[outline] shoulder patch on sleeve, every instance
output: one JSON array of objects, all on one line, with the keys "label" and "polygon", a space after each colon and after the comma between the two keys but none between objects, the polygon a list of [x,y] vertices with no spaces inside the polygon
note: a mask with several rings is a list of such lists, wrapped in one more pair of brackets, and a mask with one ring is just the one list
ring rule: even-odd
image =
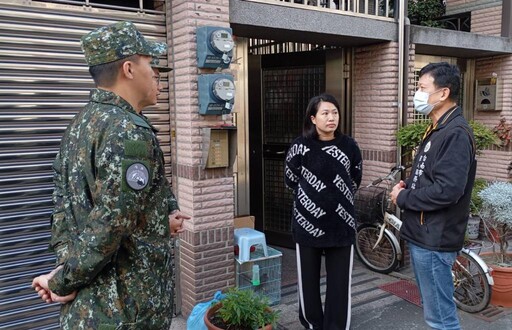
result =
[{"label": "shoulder patch on sleeve", "polygon": [[138,162],[134,162],[126,168],[126,170],[124,173],[124,179],[127,185],[131,188],[138,191],[143,189],[148,186],[149,180],[149,173],[148,169],[144,163]]}]

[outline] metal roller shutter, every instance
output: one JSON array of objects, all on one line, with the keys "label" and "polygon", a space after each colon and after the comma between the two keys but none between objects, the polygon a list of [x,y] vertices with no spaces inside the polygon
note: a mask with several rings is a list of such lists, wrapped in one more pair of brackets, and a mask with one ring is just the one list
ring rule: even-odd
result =
[{"label": "metal roller shutter", "polygon": [[[144,14],[122,10],[115,10],[25,1],[7,1],[0,2],[0,329],[58,329],[58,305],[47,305],[40,300],[31,287],[31,281],[36,275],[50,271],[54,266],[54,256],[47,250],[51,231],[49,218],[52,208],[51,196],[53,189],[51,164],[59,148],[61,136],[72,118],[88,100],[89,90],[93,85],[79,45],[79,38],[94,28],[121,20],[132,20],[150,40],[166,41],[165,14],[161,13]],[[158,105],[144,112],[160,130],[159,136],[167,164],[170,164],[170,132],[168,79],[164,75],[162,79],[164,87]],[[171,170],[169,165],[166,171],[170,176]]]}]

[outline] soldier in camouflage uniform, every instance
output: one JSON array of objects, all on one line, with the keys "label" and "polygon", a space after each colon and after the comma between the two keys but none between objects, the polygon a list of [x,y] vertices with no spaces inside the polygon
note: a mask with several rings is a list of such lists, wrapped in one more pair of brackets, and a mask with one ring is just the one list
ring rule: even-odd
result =
[{"label": "soldier in camouflage uniform", "polygon": [[61,310],[61,328],[69,329],[170,329],[173,302],[171,256],[171,232],[182,232],[182,222],[189,217],[179,211],[177,202],[165,176],[163,153],[157,140],[155,129],[141,111],[146,106],[156,104],[159,91],[159,71],[169,71],[158,66],[157,57],[167,51],[166,44],[147,41],[131,22],[121,22],[92,31],[81,38],[81,45],[97,88],[91,91],[90,101],[71,123],[64,135],[59,153],[54,163],[55,183],[51,246],[57,257],[58,266],[52,273],[34,278],[33,286],[46,302],[59,301],[63,303]]}]

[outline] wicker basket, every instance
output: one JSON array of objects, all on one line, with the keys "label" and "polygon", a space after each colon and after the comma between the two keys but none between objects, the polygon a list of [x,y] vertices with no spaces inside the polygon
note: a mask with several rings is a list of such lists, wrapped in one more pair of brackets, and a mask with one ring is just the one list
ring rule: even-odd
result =
[{"label": "wicker basket", "polygon": [[385,204],[386,192],[386,188],[377,186],[375,187],[363,187],[359,189],[356,193],[354,201],[355,206],[356,218],[359,224],[364,223],[372,223],[377,222],[383,218]]}]

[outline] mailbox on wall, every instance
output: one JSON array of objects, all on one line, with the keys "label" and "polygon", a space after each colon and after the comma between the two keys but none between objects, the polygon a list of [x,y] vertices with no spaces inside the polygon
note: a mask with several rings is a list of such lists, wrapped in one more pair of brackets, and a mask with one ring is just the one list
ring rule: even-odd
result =
[{"label": "mailbox on wall", "polygon": [[232,75],[228,74],[207,74],[198,76],[199,106],[199,113],[203,115],[220,115],[230,113],[233,107],[235,92],[235,88]]},{"label": "mailbox on wall", "polygon": [[497,111],[497,79],[490,79],[481,79],[476,81],[475,106],[476,110],[483,111]]},{"label": "mailbox on wall", "polygon": [[200,68],[228,68],[232,58],[234,43],[232,35],[232,29],[228,28],[208,26],[198,27],[196,31],[197,51],[197,66]]}]

